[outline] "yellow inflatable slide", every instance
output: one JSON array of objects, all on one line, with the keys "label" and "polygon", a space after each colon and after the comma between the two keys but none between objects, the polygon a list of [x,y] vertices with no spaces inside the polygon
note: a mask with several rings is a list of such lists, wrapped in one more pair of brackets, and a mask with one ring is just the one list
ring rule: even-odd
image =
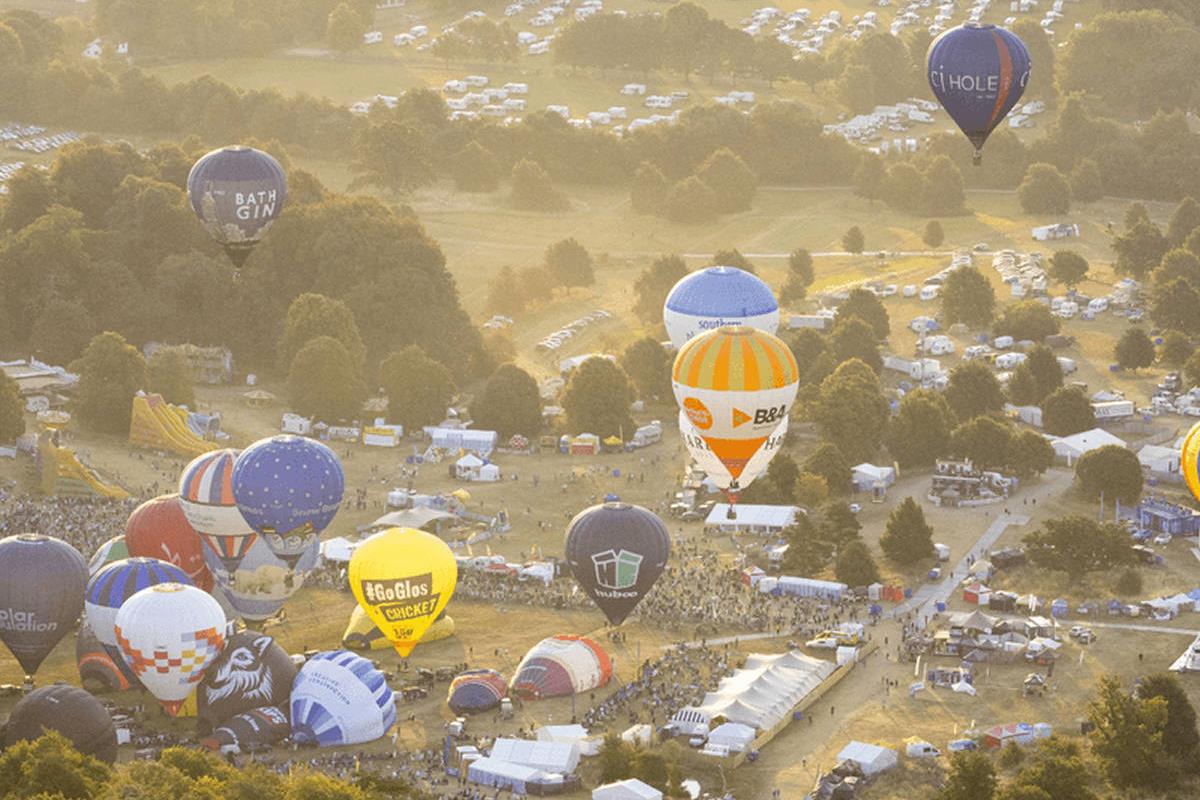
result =
[{"label": "yellow inflatable slide", "polygon": [[168,451],[190,459],[216,449],[217,445],[196,434],[187,424],[188,412],[184,409],[166,402],[161,395],[137,393],[133,399],[129,441],[133,445],[149,449]]},{"label": "yellow inflatable slide", "polygon": [[44,494],[82,497],[95,496],[120,500],[127,499],[131,494],[115,483],[105,481],[93,470],[83,465],[72,450],[55,445],[53,431],[45,430],[39,436],[38,451],[41,467],[41,487]]}]

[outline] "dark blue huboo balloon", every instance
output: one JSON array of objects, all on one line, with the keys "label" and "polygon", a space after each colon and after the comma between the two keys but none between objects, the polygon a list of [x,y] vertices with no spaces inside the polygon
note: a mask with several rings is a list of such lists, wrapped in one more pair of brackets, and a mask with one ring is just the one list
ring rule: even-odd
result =
[{"label": "dark blue huboo balloon", "polygon": [[947,112],[976,148],[974,159],[976,166],[981,163],[983,146],[988,137],[1019,101],[1028,83],[1031,65],[1028,50],[1020,38],[1005,29],[990,25],[968,24],[947,30],[931,43],[927,56],[928,78],[933,92]]},{"label": "dark blue huboo balloon", "polygon": [[615,502],[591,507],[581,512],[569,523],[566,534],[565,557],[576,580],[601,609],[611,624],[620,625],[653,586],[664,570],[670,551],[670,539],[665,525],[657,515],[637,505]]}]

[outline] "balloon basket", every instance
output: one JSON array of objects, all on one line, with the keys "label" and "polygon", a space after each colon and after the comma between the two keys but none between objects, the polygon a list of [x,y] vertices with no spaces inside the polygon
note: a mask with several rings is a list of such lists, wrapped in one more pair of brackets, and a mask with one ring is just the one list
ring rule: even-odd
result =
[{"label": "balloon basket", "polygon": [[972,162],[974,167],[981,167],[982,163],[982,151],[978,149],[974,152]]}]

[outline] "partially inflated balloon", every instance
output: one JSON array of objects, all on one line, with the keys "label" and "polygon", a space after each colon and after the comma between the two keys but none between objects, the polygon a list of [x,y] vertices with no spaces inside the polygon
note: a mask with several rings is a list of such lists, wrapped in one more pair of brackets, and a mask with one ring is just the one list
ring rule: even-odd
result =
[{"label": "partially inflated balloon", "polygon": [[566,528],[565,557],[576,579],[613,625],[620,625],[653,586],[664,570],[670,551],[670,539],[665,525],[659,517],[643,507],[617,502],[590,507],[576,515]]},{"label": "partially inflated balloon", "polygon": [[744,325],[775,334],[780,318],[778,303],[770,288],[754,274],[732,267],[716,266],[691,273],[678,281],[667,296],[663,311],[663,321],[673,346],[677,349],[696,336],[724,325]]},{"label": "partially inflated balloon", "polygon": [[200,744],[214,750],[232,747],[240,751],[253,751],[259,748],[273,746],[290,734],[290,724],[286,713],[278,707],[263,707],[236,715],[226,720],[208,736],[200,740]]},{"label": "partially inflated balloon", "polygon": [[730,492],[740,491],[740,478],[749,463],[786,416],[797,393],[799,376],[797,363],[788,346],[772,334],[742,326],[731,326],[716,329],[691,340],[678,353],[673,366],[673,388],[677,403],[699,435],[732,477]]},{"label": "partially inflated balloon", "polygon": [[232,483],[233,468],[238,452],[229,448],[203,454],[188,464],[181,474],[179,493],[181,507],[188,521],[204,543],[219,559],[226,573],[234,572],[249,549],[255,542],[256,534],[243,517],[235,502]]},{"label": "partially inflated balloon", "polygon": [[211,236],[223,246],[236,267],[240,268],[250,252],[259,242],[283,210],[287,191],[286,176],[280,164],[271,156],[259,150],[242,146],[230,146],[209,152],[193,165],[187,180],[188,197],[191,207]]},{"label": "partially inflated balloon", "polygon": [[0,540],[0,638],[8,647],[27,675],[32,676],[58,642],[71,631],[82,610],[87,578],[87,567],[83,556],[65,541],[35,534],[23,534]]},{"label": "partially inflated balloon", "polygon": [[235,715],[265,706],[287,707],[296,668],[287,652],[269,636],[255,631],[247,630],[238,633],[229,638],[221,655],[205,672],[205,676],[197,688],[197,717],[208,726],[214,727]]},{"label": "partially inflated balloon", "polygon": [[213,579],[205,563],[202,544],[198,535],[189,523],[182,509],[178,495],[171,494],[157,497],[143,503],[132,512],[126,524],[125,537],[126,546],[131,556],[154,558],[173,564],[187,575],[190,583],[206,591],[211,591],[213,584]]},{"label": "partially inflated balloon", "polygon": [[291,706],[292,739],[300,743],[315,743],[323,747],[365,743],[382,737],[396,721],[396,709],[394,695],[383,674],[369,661],[346,650],[317,653],[302,666],[292,687]]},{"label": "partially inflated balloon", "polygon": [[56,684],[33,690],[15,705],[3,730],[3,744],[10,747],[21,741],[37,739],[49,732],[57,732],[69,741],[76,751],[110,764],[115,763],[117,752],[117,737],[114,724],[108,711],[101,702],[84,690],[64,684]]},{"label": "partially inflated balloon", "polygon": [[928,77],[933,92],[947,112],[975,147],[975,163],[980,164],[982,147],[990,134],[1002,121],[1021,98],[1030,77],[1031,60],[1025,45],[1015,34],[997,26],[969,23],[946,31],[931,43],[927,55]]},{"label": "partially inflated balloon", "polygon": [[[724,491],[729,490],[734,481],[733,476],[717,456],[708,446],[704,439],[691,423],[684,411],[679,412],[679,425],[681,437],[690,456],[718,488]],[[771,461],[781,448],[786,436],[789,418],[785,416],[778,426],[744,466],[736,484],[744,491],[753,481],[765,473]]]},{"label": "partially inflated balloon", "polygon": [[400,655],[406,658],[450,600],[457,582],[457,565],[452,551],[442,540],[432,534],[410,528],[391,528],[366,540],[352,555],[348,572],[351,589],[359,604]]},{"label": "partially inflated balloon", "polygon": [[80,625],[76,641],[76,660],[82,686],[92,693],[124,691],[130,688],[130,678],[126,673],[123,661],[118,654],[115,659],[95,635],[86,621]]},{"label": "partially inflated balloon", "polygon": [[1180,455],[1181,469],[1187,486],[1196,500],[1200,502],[1200,422],[1197,422],[1185,435]]},{"label": "partially inflated balloon", "polygon": [[344,492],[344,470],[335,453],[322,443],[299,436],[281,435],[258,441],[239,454],[233,468],[232,483],[235,502],[247,522],[267,543],[273,553],[292,566],[337,514]]},{"label": "partially inflated balloon", "polygon": [[249,622],[259,622],[274,616],[288,599],[301,588],[308,573],[314,569],[320,559],[320,541],[314,540],[292,565],[275,556],[262,538],[257,538],[232,574],[224,571],[219,557],[209,549],[205,549],[205,556],[215,577],[219,593],[240,617]]},{"label": "partially inflated balloon", "polygon": [[198,588],[177,583],[165,583],[141,590],[122,605],[116,619],[115,629],[117,641],[123,657],[140,681],[158,700],[168,714],[174,716],[203,677],[205,669],[219,657],[225,642],[226,621],[224,613],[215,599]]},{"label": "partially inflated balloon", "polygon": [[107,564],[130,557],[123,535],[118,535],[111,538],[97,548],[88,563],[88,570],[89,576],[94,574]]}]

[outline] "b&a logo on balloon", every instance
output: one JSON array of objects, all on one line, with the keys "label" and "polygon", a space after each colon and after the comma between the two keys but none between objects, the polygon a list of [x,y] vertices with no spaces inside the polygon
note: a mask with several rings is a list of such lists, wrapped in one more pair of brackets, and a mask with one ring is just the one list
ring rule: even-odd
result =
[{"label": "b&a logo on balloon", "polygon": [[637,553],[625,550],[615,551],[610,549],[591,556],[595,572],[596,582],[603,591],[596,592],[603,597],[627,597],[637,594],[633,589],[637,583],[643,556]]},{"label": "b&a logo on balloon", "polygon": [[399,623],[412,620],[424,616],[432,616],[441,595],[433,592],[433,578],[431,572],[422,575],[392,580],[365,580],[361,582],[363,597],[370,604],[376,607],[388,622]]}]

